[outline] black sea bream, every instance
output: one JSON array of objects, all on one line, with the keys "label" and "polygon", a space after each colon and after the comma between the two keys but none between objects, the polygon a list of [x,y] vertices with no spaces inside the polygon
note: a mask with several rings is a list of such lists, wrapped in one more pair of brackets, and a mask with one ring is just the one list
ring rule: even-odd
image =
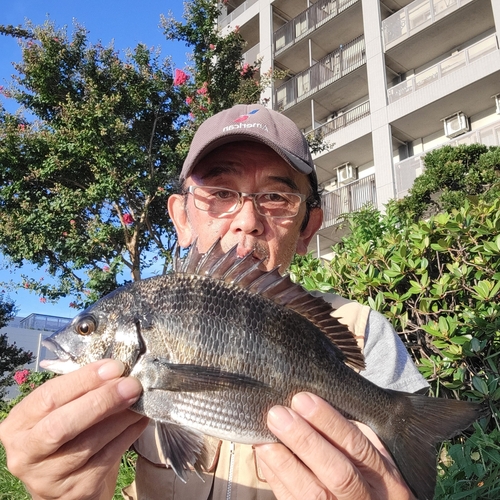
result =
[{"label": "black sea bream", "polygon": [[243,443],[259,443],[277,440],[266,427],[266,414],[274,404],[289,405],[293,395],[301,391],[309,391],[322,397],[348,418],[365,423],[375,431],[390,451],[405,480],[420,500],[433,498],[436,473],[436,443],[452,436],[484,414],[484,408],[477,404],[384,390],[366,380],[353,369],[364,368],[363,357],[351,332],[331,316],[332,307],[322,299],[315,298],[275,270],[267,272],[259,269],[260,262],[250,255],[242,259],[236,258],[236,249],[224,254],[218,241],[206,254],[198,254],[195,244],[182,262],[177,256],[175,270],[170,274],[143,280],[117,289],[75,317],[72,323],[43,342],[60,359],[44,363],[47,368],[60,373],[102,358],[117,358],[125,364],[127,373],[141,380],[144,392],[132,409],[155,420],[162,453],[180,477],[185,477],[190,464],[198,471],[204,464],[203,434]]}]

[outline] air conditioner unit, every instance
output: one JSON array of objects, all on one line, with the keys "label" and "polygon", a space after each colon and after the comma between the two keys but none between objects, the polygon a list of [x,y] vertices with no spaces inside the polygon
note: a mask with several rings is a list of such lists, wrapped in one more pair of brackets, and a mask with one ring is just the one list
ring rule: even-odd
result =
[{"label": "air conditioner unit", "polygon": [[340,165],[337,169],[337,180],[339,184],[345,184],[350,182],[356,179],[356,168],[349,163],[344,163],[346,164]]},{"label": "air conditioner unit", "polygon": [[469,119],[464,113],[460,111],[443,119],[444,125],[444,129],[445,135],[449,138],[453,138],[464,133],[468,132],[470,129]]}]

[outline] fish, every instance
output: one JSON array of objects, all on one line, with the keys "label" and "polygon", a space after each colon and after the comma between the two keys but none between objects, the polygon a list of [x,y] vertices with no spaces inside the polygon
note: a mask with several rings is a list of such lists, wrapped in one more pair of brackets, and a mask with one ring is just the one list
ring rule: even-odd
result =
[{"label": "fish", "polygon": [[251,444],[278,441],[266,426],[267,413],[275,404],[289,406],[295,393],[308,391],[320,396],[347,418],[367,424],[375,432],[390,452],[405,481],[419,500],[433,499],[436,479],[436,444],[461,432],[488,412],[484,404],[399,392],[378,387],[357,373],[364,368],[364,357],[352,333],[332,315],[332,306],[320,297],[314,296],[277,270],[263,270],[263,261],[250,254],[242,258],[237,257],[236,247],[225,253],[218,239],[206,253],[200,253],[195,242],[185,257],[176,252],[173,272],[128,284],[113,291],[77,315],[72,322],[42,342],[57,358],[43,361],[42,366],[57,373],[64,373],[99,359],[114,358],[125,364],[125,375],[137,376],[143,387],[141,398],[130,408],[154,420],[161,454],[181,479],[187,480],[188,469],[200,475],[206,465],[207,453],[204,436]]}]

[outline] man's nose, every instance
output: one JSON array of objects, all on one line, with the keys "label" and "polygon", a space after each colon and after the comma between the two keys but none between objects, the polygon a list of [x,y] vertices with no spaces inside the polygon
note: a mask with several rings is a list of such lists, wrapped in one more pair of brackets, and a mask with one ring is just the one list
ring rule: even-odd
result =
[{"label": "man's nose", "polygon": [[242,231],[246,233],[260,234],[264,230],[263,217],[257,211],[255,205],[253,196],[243,196],[240,203],[240,207],[238,208],[231,225],[233,231]]}]

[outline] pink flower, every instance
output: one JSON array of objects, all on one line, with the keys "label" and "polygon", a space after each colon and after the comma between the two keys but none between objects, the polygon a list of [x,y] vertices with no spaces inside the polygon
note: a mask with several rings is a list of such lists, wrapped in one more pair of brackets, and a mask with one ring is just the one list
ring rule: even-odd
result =
[{"label": "pink flower", "polygon": [[185,101],[188,106],[190,106],[192,104],[193,100],[193,98],[188,96]]},{"label": "pink flower", "polygon": [[123,216],[123,222],[125,225],[129,225],[133,224],[134,220],[133,216],[131,214],[127,213],[126,212]]},{"label": "pink flower", "polygon": [[41,297],[40,300],[41,303],[46,303],[47,301],[47,299],[45,297]]},{"label": "pink flower", "polygon": [[76,221],[72,219],[71,221],[70,219],[70,223],[73,227],[76,223]]},{"label": "pink flower", "polygon": [[202,87],[196,90],[197,94],[202,95],[206,95],[208,91],[208,83],[206,82],[204,82]]},{"label": "pink flower", "polygon": [[104,265],[102,269],[104,272],[108,272],[110,271],[110,267],[106,265],[105,266]]},{"label": "pink flower", "polygon": [[179,69],[176,69],[174,78],[173,83],[174,86],[182,85],[188,81],[189,77],[185,72]]},{"label": "pink flower", "polygon": [[15,381],[18,385],[20,385],[26,382],[29,376],[29,370],[25,369],[26,370],[21,370],[16,372],[13,377]]},{"label": "pink flower", "polygon": [[209,44],[210,51],[211,50],[215,50],[216,46],[213,44]]}]

